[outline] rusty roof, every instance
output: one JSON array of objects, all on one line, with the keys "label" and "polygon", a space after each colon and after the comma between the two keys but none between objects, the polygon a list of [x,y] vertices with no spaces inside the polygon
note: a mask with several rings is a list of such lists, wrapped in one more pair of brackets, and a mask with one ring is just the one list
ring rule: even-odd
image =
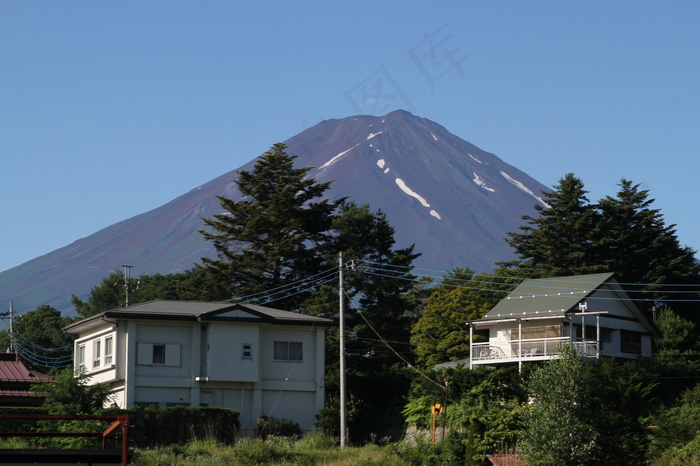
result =
[{"label": "rusty roof", "polygon": [[7,389],[7,382],[16,382],[31,383],[52,381],[51,377],[38,371],[32,370],[26,367],[16,353],[0,353],[0,381]]}]

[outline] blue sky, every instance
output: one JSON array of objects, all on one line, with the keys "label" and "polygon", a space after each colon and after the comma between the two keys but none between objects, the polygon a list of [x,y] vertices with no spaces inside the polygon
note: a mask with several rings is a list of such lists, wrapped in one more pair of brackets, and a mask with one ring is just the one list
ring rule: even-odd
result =
[{"label": "blue sky", "polygon": [[443,1],[437,2],[341,1],[191,2],[173,1],[29,2],[6,0],[0,2],[0,133],[2,218],[0,272],[52,251],[117,222],[159,206],[197,186],[244,164],[273,145],[324,119],[361,114],[382,115],[400,107],[441,124],[455,134],[514,165],[549,187],[571,171],[583,180],[592,202],[615,193],[623,176],[648,188],[668,223],[676,223],[680,242],[700,250],[700,219],[696,212],[700,147],[700,2],[692,1]]}]

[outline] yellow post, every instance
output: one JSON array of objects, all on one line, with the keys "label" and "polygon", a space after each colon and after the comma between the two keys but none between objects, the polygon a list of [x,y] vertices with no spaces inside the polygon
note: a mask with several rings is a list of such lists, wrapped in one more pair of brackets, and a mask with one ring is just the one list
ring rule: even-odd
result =
[{"label": "yellow post", "polygon": [[436,442],[436,424],[437,416],[440,414],[442,406],[438,403],[435,403],[431,408],[431,413],[433,418],[432,423],[432,444],[434,445]]}]

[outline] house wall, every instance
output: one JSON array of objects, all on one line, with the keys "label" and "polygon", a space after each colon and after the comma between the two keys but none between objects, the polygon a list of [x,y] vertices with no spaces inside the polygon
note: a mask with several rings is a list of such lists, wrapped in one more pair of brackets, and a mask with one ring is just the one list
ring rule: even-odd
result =
[{"label": "house wall", "polygon": [[280,396],[282,392],[279,390],[264,390],[262,394],[262,414],[270,417],[291,419],[303,426],[314,426],[316,421],[315,416],[318,413],[314,411],[314,393],[311,391],[288,391],[284,392],[284,396]]},{"label": "house wall", "polygon": [[260,325],[251,324],[217,323],[208,325],[205,330],[206,355],[205,359],[206,371],[202,373],[211,381],[259,382],[260,378]]},{"label": "house wall", "polygon": [[[80,335],[75,345],[76,359],[81,343],[86,347],[86,372],[91,376],[90,383],[109,382],[112,388],[111,404],[126,408],[136,405],[156,404],[160,406],[213,406],[234,409],[240,411],[242,426],[252,428],[261,415],[286,418],[298,423],[306,431],[315,427],[315,417],[323,406],[324,348],[324,329],[304,327],[224,322],[191,322],[141,321],[129,320],[92,329]],[[102,353],[105,337],[113,338],[113,366],[93,369],[90,364],[93,358],[91,350],[94,341],[100,339]],[[301,361],[275,360],[275,342],[301,343],[302,353]]]},{"label": "house wall", "polygon": [[[112,324],[106,323],[104,326],[94,329],[74,341],[74,368],[76,372],[82,372],[90,375],[90,383],[105,383],[117,380],[118,340],[116,326]],[[81,349],[83,347],[84,360],[81,364],[80,357]]]},{"label": "house wall", "polygon": [[[591,299],[586,300],[587,311],[604,311],[608,314],[601,314],[600,319],[601,327],[614,329],[611,335],[611,341],[604,344],[600,354],[617,357],[634,359],[640,355],[647,356],[651,355],[652,337],[648,328],[643,325],[640,320],[640,312],[628,299],[597,299],[601,298],[611,298],[610,287],[604,287],[602,291],[598,291],[592,294]],[[622,330],[640,335],[641,343],[641,353],[622,352]],[[596,317],[585,317],[586,325],[596,326]],[[581,324],[581,317],[575,317],[573,322]]]}]

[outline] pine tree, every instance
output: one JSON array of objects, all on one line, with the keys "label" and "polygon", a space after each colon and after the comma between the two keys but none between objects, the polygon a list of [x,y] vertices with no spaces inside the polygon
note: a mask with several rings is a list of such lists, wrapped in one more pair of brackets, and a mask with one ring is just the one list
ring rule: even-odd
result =
[{"label": "pine tree", "polygon": [[[240,170],[236,183],[242,196],[241,200],[235,201],[222,196],[218,197],[224,212],[204,221],[208,228],[201,231],[205,239],[212,242],[217,252],[217,259],[203,258],[203,266],[208,276],[208,298],[220,300],[266,292],[317,273],[323,263],[318,247],[326,241],[334,212],[340,201],[319,200],[331,183],[319,183],[307,177],[310,168],[294,168],[295,156],[287,155],[284,144],[278,143],[259,158],[251,171]],[[308,295],[303,293],[274,302],[276,306],[292,310]]]},{"label": "pine tree", "polygon": [[[420,255],[414,252],[414,246],[395,249],[394,230],[383,212],[371,212],[369,205],[358,205],[352,202],[344,202],[340,207],[332,225],[331,234],[323,247],[326,252],[327,267],[332,267],[337,261],[338,252],[343,252],[346,263],[344,285],[347,301],[346,326],[348,334],[353,338],[348,342],[349,364],[356,355],[363,369],[374,367],[384,368],[399,361],[398,357],[380,339],[390,337],[391,342],[400,342],[393,347],[409,360],[413,359],[410,349],[410,329],[415,319],[415,310],[418,304],[410,295],[416,285],[411,270],[415,259]],[[313,300],[308,302],[309,312],[331,318],[337,318],[337,283],[331,283],[314,294]],[[335,354],[329,360],[335,361]],[[336,350],[332,344],[331,351]]]},{"label": "pine tree", "polygon": [[543,197],[549,207],[535,205],[535,209],[539,212],[540,217],[523,216],[529,224],[520,227],[521,233],[510,232],[506,241],[519,255],[521,260],[520,266],[534,276],[557,276],[574,275],[594,272],[601,269],[592,249],[593,239],[593,229],[598,216],[590,204],[582,181],[569,172],[550,193],[543,192]]},{"label": "pine tree", "polygon": [[[604,269],[615,272],[617,280],[629,288],[647,292],[640,296],[646,299],[679,299],[696,297],[689,294],[678,293],[685,287],[670,287],[671,284],[690,284],[697,283],[700,277],[700,268],[694,258],[694,250],[680,245],[675,233],[674,225],[667,226],[659,209],[651,208],[655,199],[650,199],[648,190],[640,190],[639,185],[623,178],[619,184],[620,188],[615,198],[608,196],[599,202],[600,221],[596,233],[596,242],[597,254]],[[676,303],[675,308],[685,307]],[[668,290],[677,292],[668,294]]]},{"label": "pine tree", "polygon": [[[402,401],[409,387],[411,374],[406,373],[406,363],[412,363],[413,359],[410,342],[410,329],[415,318],[418,302],[411,293],[417,285],[411,272],[413,260],[418,256],[413,247],[395,248],[394,231],[383,212],[372,212],[368,206],[347,202],[341,205],[334,220],[328,242],[324,246],[327,268],[337,264],[338,252],[344,252],[344,282],[346,335],[345,346],[348,405],[348,427],[354,441],[368,441],[372,433],[381,433],[387,428],[401,423]],[[326,381],[327,407],[322,413],[320,424],[332,433],[338,425],[339,381],[338,326],[327,330],[326,361]],[[333,281],[314,293],[312,298],[304,303],[306,312],[338,320],[338,281]]]}]

